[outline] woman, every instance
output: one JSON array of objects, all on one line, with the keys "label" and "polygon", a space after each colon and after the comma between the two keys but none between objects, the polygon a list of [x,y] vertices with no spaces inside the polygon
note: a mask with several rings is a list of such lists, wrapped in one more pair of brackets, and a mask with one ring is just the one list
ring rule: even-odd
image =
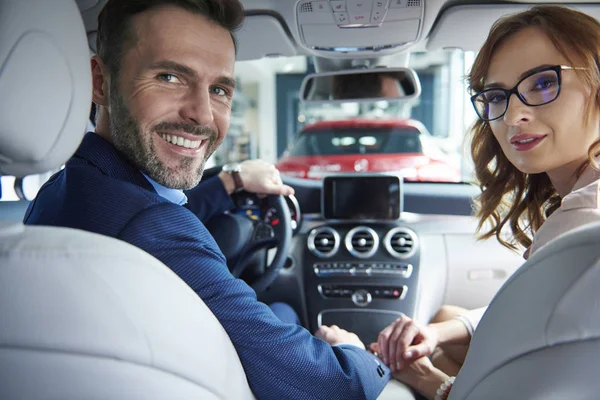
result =
[{"label": "woman", "polygon": [[[477,178],[482,191],[478,201],[479,230],[483,239],[495,237],[504,245],[513,249],[521,246],[527,249],[525,257],[534,253],[561,234],[585,224],[600,221],[600,175],[598,161],[600,150],[600,23],[587,15],[562,6],[538,6],[524,12],[503,18],[496,22],[476,59],[469,76],[469,86],[473,94],[472,101],[479,117],[474,126],[471,148]],[[395,377],[410,385],[430,399],[447,397],[452,381],[448,374],[457,374],[465,354],[453,354],[443,350],[449,344],[466,346],[485,309],[464,312],[446,307],[441,312],[447,314],[425,328],[405,317],[387,327],[372,346],[392,369]],[[504,227],[511,229],[512,239],[507,241],[502,234]],[[434,353],[432,358],[441,369],[434,367],[426,356]]]}]

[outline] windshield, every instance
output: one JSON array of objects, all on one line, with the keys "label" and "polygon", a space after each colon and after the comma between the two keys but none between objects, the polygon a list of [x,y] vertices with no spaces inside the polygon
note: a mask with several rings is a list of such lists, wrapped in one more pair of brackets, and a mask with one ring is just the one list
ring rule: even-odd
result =
[{"label": "windshield", "polygon": [[394,66],[407,65],[418,73],[423,93],[416,99],[393,102],[381,101],[366,103],[328,103],[310,104],[299,102],[299,92],[303,78],[316,70],[312,60],[306,57],[282,57],[240,62],[236,63],[236,75],[239,85],[232,114],[232,124],[224,144],[214,155],[211,165],[253,158],[259,158],[275,163],[282,174],[307,179],[321,179],[329,174],[364,172],[399,172],[408,181],[449,182],[472,181],[472,162],[466,157],[465,136],[476,117],[468,95],[465,78],[473,62],[474,53],[455,50],[412,54],[395,63],[392,59],[387,65]]},{"label": "windshield", "polygon": [[326,129],[312,129],[303,131],[292,144],[288,156],[320,156],[343,155],[386,154],[415,153],[419,154],[423,152],[419,137],[420,133],[416,128],[398,128],[394,129],[376,128],[367,129],[359,128],[337,128],[333,127]]}]

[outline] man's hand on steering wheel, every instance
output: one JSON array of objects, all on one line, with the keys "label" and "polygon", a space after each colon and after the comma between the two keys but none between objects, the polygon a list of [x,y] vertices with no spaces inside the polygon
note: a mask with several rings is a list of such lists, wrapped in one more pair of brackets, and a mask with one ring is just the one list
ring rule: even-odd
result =
[{"label": "man's hand on steering wheel", "polygon": [[[244,190],[250,193],[254,193],[262,197],[269,195],[279,195],[288,196],[294,194],[294,189],[287,185],[283,184],[278,170],[273,164],[260,160],[248,160],[241,163],[241,168],[239,172]],[[236,189],[236,185],[233,177],[230,173],[221,171],[219,176],[225,188],[229,194],[233,193]]]},{"label": "man's hand on steering wheel", "polygon": [[290,210],[283,196],[294,195],[294,189],[282,182],[279,172],[274,165],[260,160],[248,160],[235,167],[238,175],[236,180],[235,172],[227,168],[231,172],[221,171],[218,175],[228,193],[233,194],[238,189],[258,196],[267,202],[268,208],[273,208],[280,219],[280,223],[271,228],[273,232],[265,236],[264,231],[264,224],[260,221],[251,222],[248,218],[232,213],[227,213],[213,218],[205,224],[226,257],[230,270],[235,277],[241,277],[245,270],[250,266],[249,262],[254,254],[262,250],[276,248],[275,253],[269,265],[265,268],[265,272],[252,283],[251,287],[258,293],[266,289],[276,278],[283,267],[290,251],[292,234]]}]

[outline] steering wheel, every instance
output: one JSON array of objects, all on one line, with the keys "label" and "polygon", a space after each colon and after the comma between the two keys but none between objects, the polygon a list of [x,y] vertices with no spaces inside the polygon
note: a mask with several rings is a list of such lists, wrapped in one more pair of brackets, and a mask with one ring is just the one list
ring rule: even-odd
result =
[{"label": "steering wheel", "polygon": [[213,218],[206,223],[206,227],[213,236],[227,260],[228,267],[233,275],[238,278],[242,276],[243,272],[251,265],[250,260],[255,253],[262,250],[276,248],[276,253],[270,264],[266,267],[264,273],[249,285],[258,293],[264,291],[278,276],[286,260],[290,250],[292,237],[291,217],[289,208],[283,196],[269,195],[265,200],[269,207],[273,207],[279,217],[279,223],[273,227],[259,220],[253,221],[246,217],[235,213],[223,214]]}]

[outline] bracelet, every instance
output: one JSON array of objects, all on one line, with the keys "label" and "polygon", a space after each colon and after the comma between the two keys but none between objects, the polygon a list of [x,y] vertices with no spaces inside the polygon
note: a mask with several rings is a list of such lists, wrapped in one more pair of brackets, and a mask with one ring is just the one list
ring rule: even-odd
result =
[{"label": "bracelet", "polygon": [[451,389],[455,380],[455,377],[449,377],[443,382],[437,390],[436,393],[434,400],[445,400],[448,398]]}]

